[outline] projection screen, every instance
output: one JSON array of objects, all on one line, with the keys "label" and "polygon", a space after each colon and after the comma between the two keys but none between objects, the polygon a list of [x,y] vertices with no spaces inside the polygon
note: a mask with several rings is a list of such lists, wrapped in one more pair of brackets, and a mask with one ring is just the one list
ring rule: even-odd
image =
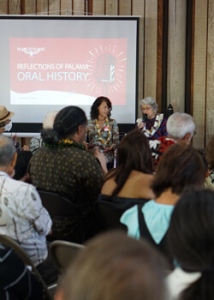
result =
[{"label": "projection screen", "polygon": [[27,128],[35,128],[29,125],[40,123],[41,124],[47,112],[60,109],[69,105],[75,105],[81,107],[86,113],[89,119],[91,103],[99,96],[106,96],[111,100],[113,107],[112,116],[118,123],[127,124],[134,124],[136,119],[137,103],[137,65],[138,43],[138,18],[134,17],[74,17],[0,16],[0,30],[1,42],[0,46],[1,60],[0,74],[1,86],[0,92],[1,104],[6,106],[8,110],[15,112],[13,120],[16,124],[16,131],[28,131]]}]

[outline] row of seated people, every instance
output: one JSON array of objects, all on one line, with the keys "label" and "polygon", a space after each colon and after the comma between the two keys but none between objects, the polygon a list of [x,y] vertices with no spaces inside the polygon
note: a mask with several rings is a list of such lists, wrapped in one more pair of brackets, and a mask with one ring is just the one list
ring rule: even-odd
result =
[{"label": "row of seated people", "polygon": [[[101,231],[92,207],[100,192],[110,198],[119,197],[139,199],[156,199],[147,203],[143,206],[142,213],[147,204],[154,202],[158,203],[157,199],[162,193],[166,192],[165,196],[171,199],[173,208],[181,193],[183,185],[187,187],[202,186],[206,175],[206,170],[202,158],[198,152],[190,147],[179,145],[190,141],[194,131],[188,132],[188,125],[183,135],[189,139],[174,137],[174,146],[170,147],[161,160],[154,176],[153,174],[152,159],[149,150],[148,141],[143,133],[137,130],[128,134],[123,140],[118,147],[117,159],[118,167],[107,175],[103,188],[108,184],[107,192],[102,191],[103,174],[106,170],[106,161],[104,155],[97,151],[96,155],[98,159],[82,147],[87,129],[87,119],[83,111],[76,107],[67,107],[59,112],[55,119],[53,128],[42,131],[43,145],[33,156],[30,162],[29,171],[33,184],[39,189],[58,193],[73,201],[81,212],[88,229],[87,235],[90,237]],[[36,265],[40,265],[47,259],[47,248],[44,247],[45,237],[51,230],[51,221],[47,211],[43,208],[38,194],[33,186],[18,182],[15,184],[14,180],[8,177],[13,175],[16,157],[14,145],[9,139],[1,136],[0,141],[1,187],[3,199],[0,232],[9,235],[18,240],[34,260]],[[72,235],[78,237],[78,220],[68,220],[67,223],[56,219],[52,234],[58,234],[61,238],[70,239]],[[156,190],[150,188],[150,184],[154,182],[156,177],[164,167],[168,168],[166,183],[161,182],[162,189],[159,195]],[[62,234],[56,230],[63,226],[69,228],[71,235]],[[171,120],[180,119],[184,115],[187,119],[187,114],[177,114],[170,116]],[[128,187],[124,195],[119,193],[131,182],[139,184]],[[144,194],[137,193],[140,188],[145,183],[145,189]],[[179,169],[186,170],[186,178],[182,182],[183,171]],[[194,176],[199,170],[200,176]],[[128,190],[132,191],[133,195],[128,194]],[[31,250],[33,241],[34,251]],[[170,212],[167,219],[169,223]],[[170,162],[167,166],[168,157]],[[23,222],[23,215],[26,222]],[[120,174],[116,174],[118,169]],[[190,116],[189,120],[193,122]],[[119,189],[115,191],[119,185]]]}]

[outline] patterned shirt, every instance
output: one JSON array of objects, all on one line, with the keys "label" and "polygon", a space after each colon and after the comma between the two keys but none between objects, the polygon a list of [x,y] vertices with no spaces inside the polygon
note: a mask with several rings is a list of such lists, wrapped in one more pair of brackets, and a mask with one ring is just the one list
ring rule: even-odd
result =
[{"label": "patterned shirt", "polygon": [[[87,229],[89,234],[93,231],[96,226],[95,221],[95,217],[93,213],[93,205],[101,189],[103,178],[103,174],[100,166],[96,158],[92,154],[85,150],[80,149],[76,147],[72,147],[52,149],[45,147],[41,147],[33,156],[29,165],[29,172],[33,183],[39,191],[40,190],[56,193],[65,197],[75,204],[87,224]],[[71,240],[79,243],[78,238],[81,234],[76,228],[79,222],[78,219],[67,220],[59,221],[58,223],[56,216],[53,220],[53,235],[55,239]]]},{"label": "patterned shirt", "polygon": [[[100,131],[101,135],[100,137],[99,136],[95,121],[96,120],[90,120],[88,121],[87,132],[87,136],[89,143],[89,144],[101,146],[103,145],[104,146],[99,138],[101,138],[106,142],[106,141],[108,137],[108,130],[106,122],[103,125],[103,126]],[[107,142],[106,147],[111,147],[115,148],[119,142],[119,129],[117,124],[115,120],[113,119],[109,119],[109,126],[111,131],[110,134],[110,139],[108,143]],[[105,153],[104,153],[106,157],[108,162],[113,162],[114,153],[113,149],[111,152]]]},{"label": "patterned shirt", "polygon": [[47,258],[48,252],[47,253],[46,236],[50,231],[52,224],[51,219],[47,211],[42,205],[41,200],[34,186],[20,181],[17,181],[11,178],[4,172],[0,172],[0,233],[8,236],[17,241],[29,256],[32,261],[36,266],[43,262]]},{"label": "patterned shirt", "polygon": [[[158,130],[155,132],[153,136],[148,139],[151,140],[155,140],[161,137],[162,136],[167,136],[166,125],[167,121],[164,117],[163,119]],[[155,120],[155,118],[151,119],[147,119],[146,122],[146,129],[149,130],[153,127]]]}]

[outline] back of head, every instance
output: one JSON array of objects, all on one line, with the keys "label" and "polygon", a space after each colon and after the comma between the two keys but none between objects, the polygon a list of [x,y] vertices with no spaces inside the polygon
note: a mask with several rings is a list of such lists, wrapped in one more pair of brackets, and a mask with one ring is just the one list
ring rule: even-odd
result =
[{"label": "back of head", "polygon": [[213,170],[214,168],[214,135],[209,142],[206,149],[206,156],[210,170]]},{"label": "back of head", "polygon": [[202,188],[205,180],[206,174],[206,168],[201,155],[193,148],[189,146],[185,145],[174,144],[165,151],[156,170],[156,171],[153,183],[151,187],[156,196],[159,197],[166,189],[171,188],[172,192],[178,195],[182,194],[186,190],[193,189]]},{"label": "back of head", "polygon": [[115,189],[112,194],[112,197],[118,194],[124,185],[129,176],[132,171],[138,171],[147,174],[153,174],[153,167],[150,147],[149,146],[148,140],[144,134],[144,133],[139,130],[133,130],[123,137],[117,149],[117,168],[108,173],[105,179],[105,181],[113,177],[117,185]]},{"label": "back of head", "polygon": [[143,241],[138,241],[130,238],[120,232],[112,232],[97,237],[90,241],[80,253],[68,272],[64,284],[64,300],[82,300],[86,299],[91,300],[131,300],[133,299],[138,300],[142,299],[147,300],[159,300],[163,299],[164,293],[164,288],[162,280],[163,263],[162,259],[149,244]]},{"label": "back of head", "polygon": [[77,132],[78,128],[80,125],[84,125],[87,123],[87,119],[85,113],[81,108],[74,106],[68,106],[59,111],[59,112],[56,116],[55,121],[54,119],[53,129],[44,129],[41,131],[41,135],[45,143],[52,144],[56,144],[62,139],[70,138]]},{"label": "back of head", "polygon": [[14,141],[12,139],[2,135],[0,135],[0,166],[7,166],[12,162],[14,155],[16,153],[15,144],[14,146]]},{"label": "back of head", "polygon": [[171,219],[168,236],[170,248],[171,248],[172,254],[182,269],[188,272],[201,272],[202,274],[200,278],[195,283],[191,284],[187,290],[183,294],[183,299],[187,300],[188,299],[207,299],[205,300],[214,299],[214,287],[213,283],[214,277],[214,228],[214,192],[210,190],[202,190],[200,191],[195,191],[184,194],[176,205],[171,217]]},{"label": "back of head", "polygon": [[182,139],[184,138],[186,134],[190,133],[192,138],[195,130],[195,124],[191,115],[184,113],[178,113],[178,112],[173,114],[168,118],[167,123],[167,131],[169,136],[176,139]]},{"label": "back of head", "polygon": [[56,116],[58,112],[59,111],[50,111],[52,112],[48,112],[45,117],[43,121],[43,128],[45,129],[49,128],[53,128],[54,121]]},{"label": "back of head", "polygon": [[123,171],[127,170],[125,169],[131,170],[135,170],[140,171],[147,174],[152,174],[153,170],[152,164],[151,151],[149,145],[148,140],[144,134],[139,130],[133,130],[123,137],[117,149],[117,165],[118,167],[123,166]]}]

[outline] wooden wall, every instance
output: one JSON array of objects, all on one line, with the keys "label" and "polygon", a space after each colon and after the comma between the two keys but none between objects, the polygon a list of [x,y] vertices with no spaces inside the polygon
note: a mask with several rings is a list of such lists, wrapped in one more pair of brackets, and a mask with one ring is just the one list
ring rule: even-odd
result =
[{"label": "wooden wall", "polygon": [[[163,111],[167,104],[171,103],[174,107],[174,111],[185,111],[186,101],[189,101],[191,109],[190,110],[196,123],[196,135],[194,139],[194,145],[198,148],[204,148],[213,134],[214,122],[214,37],[214,0],[191,0],[193,21],[192,34],[192,63],[190,65],[186,55],[187,39],[187,5],[189,0],[76,0],[0,0],[0,14],[16,14],[71,15],[141,15],[140,22],[139,51],[138,101],[145,97],[150,96],[156,98],[159,105]],[[186,70],[189,66],[191,69],[189,73],[192,76],[188,82],[191,86],[191,99],[187,99],[185,95],[186,83]]]}]

